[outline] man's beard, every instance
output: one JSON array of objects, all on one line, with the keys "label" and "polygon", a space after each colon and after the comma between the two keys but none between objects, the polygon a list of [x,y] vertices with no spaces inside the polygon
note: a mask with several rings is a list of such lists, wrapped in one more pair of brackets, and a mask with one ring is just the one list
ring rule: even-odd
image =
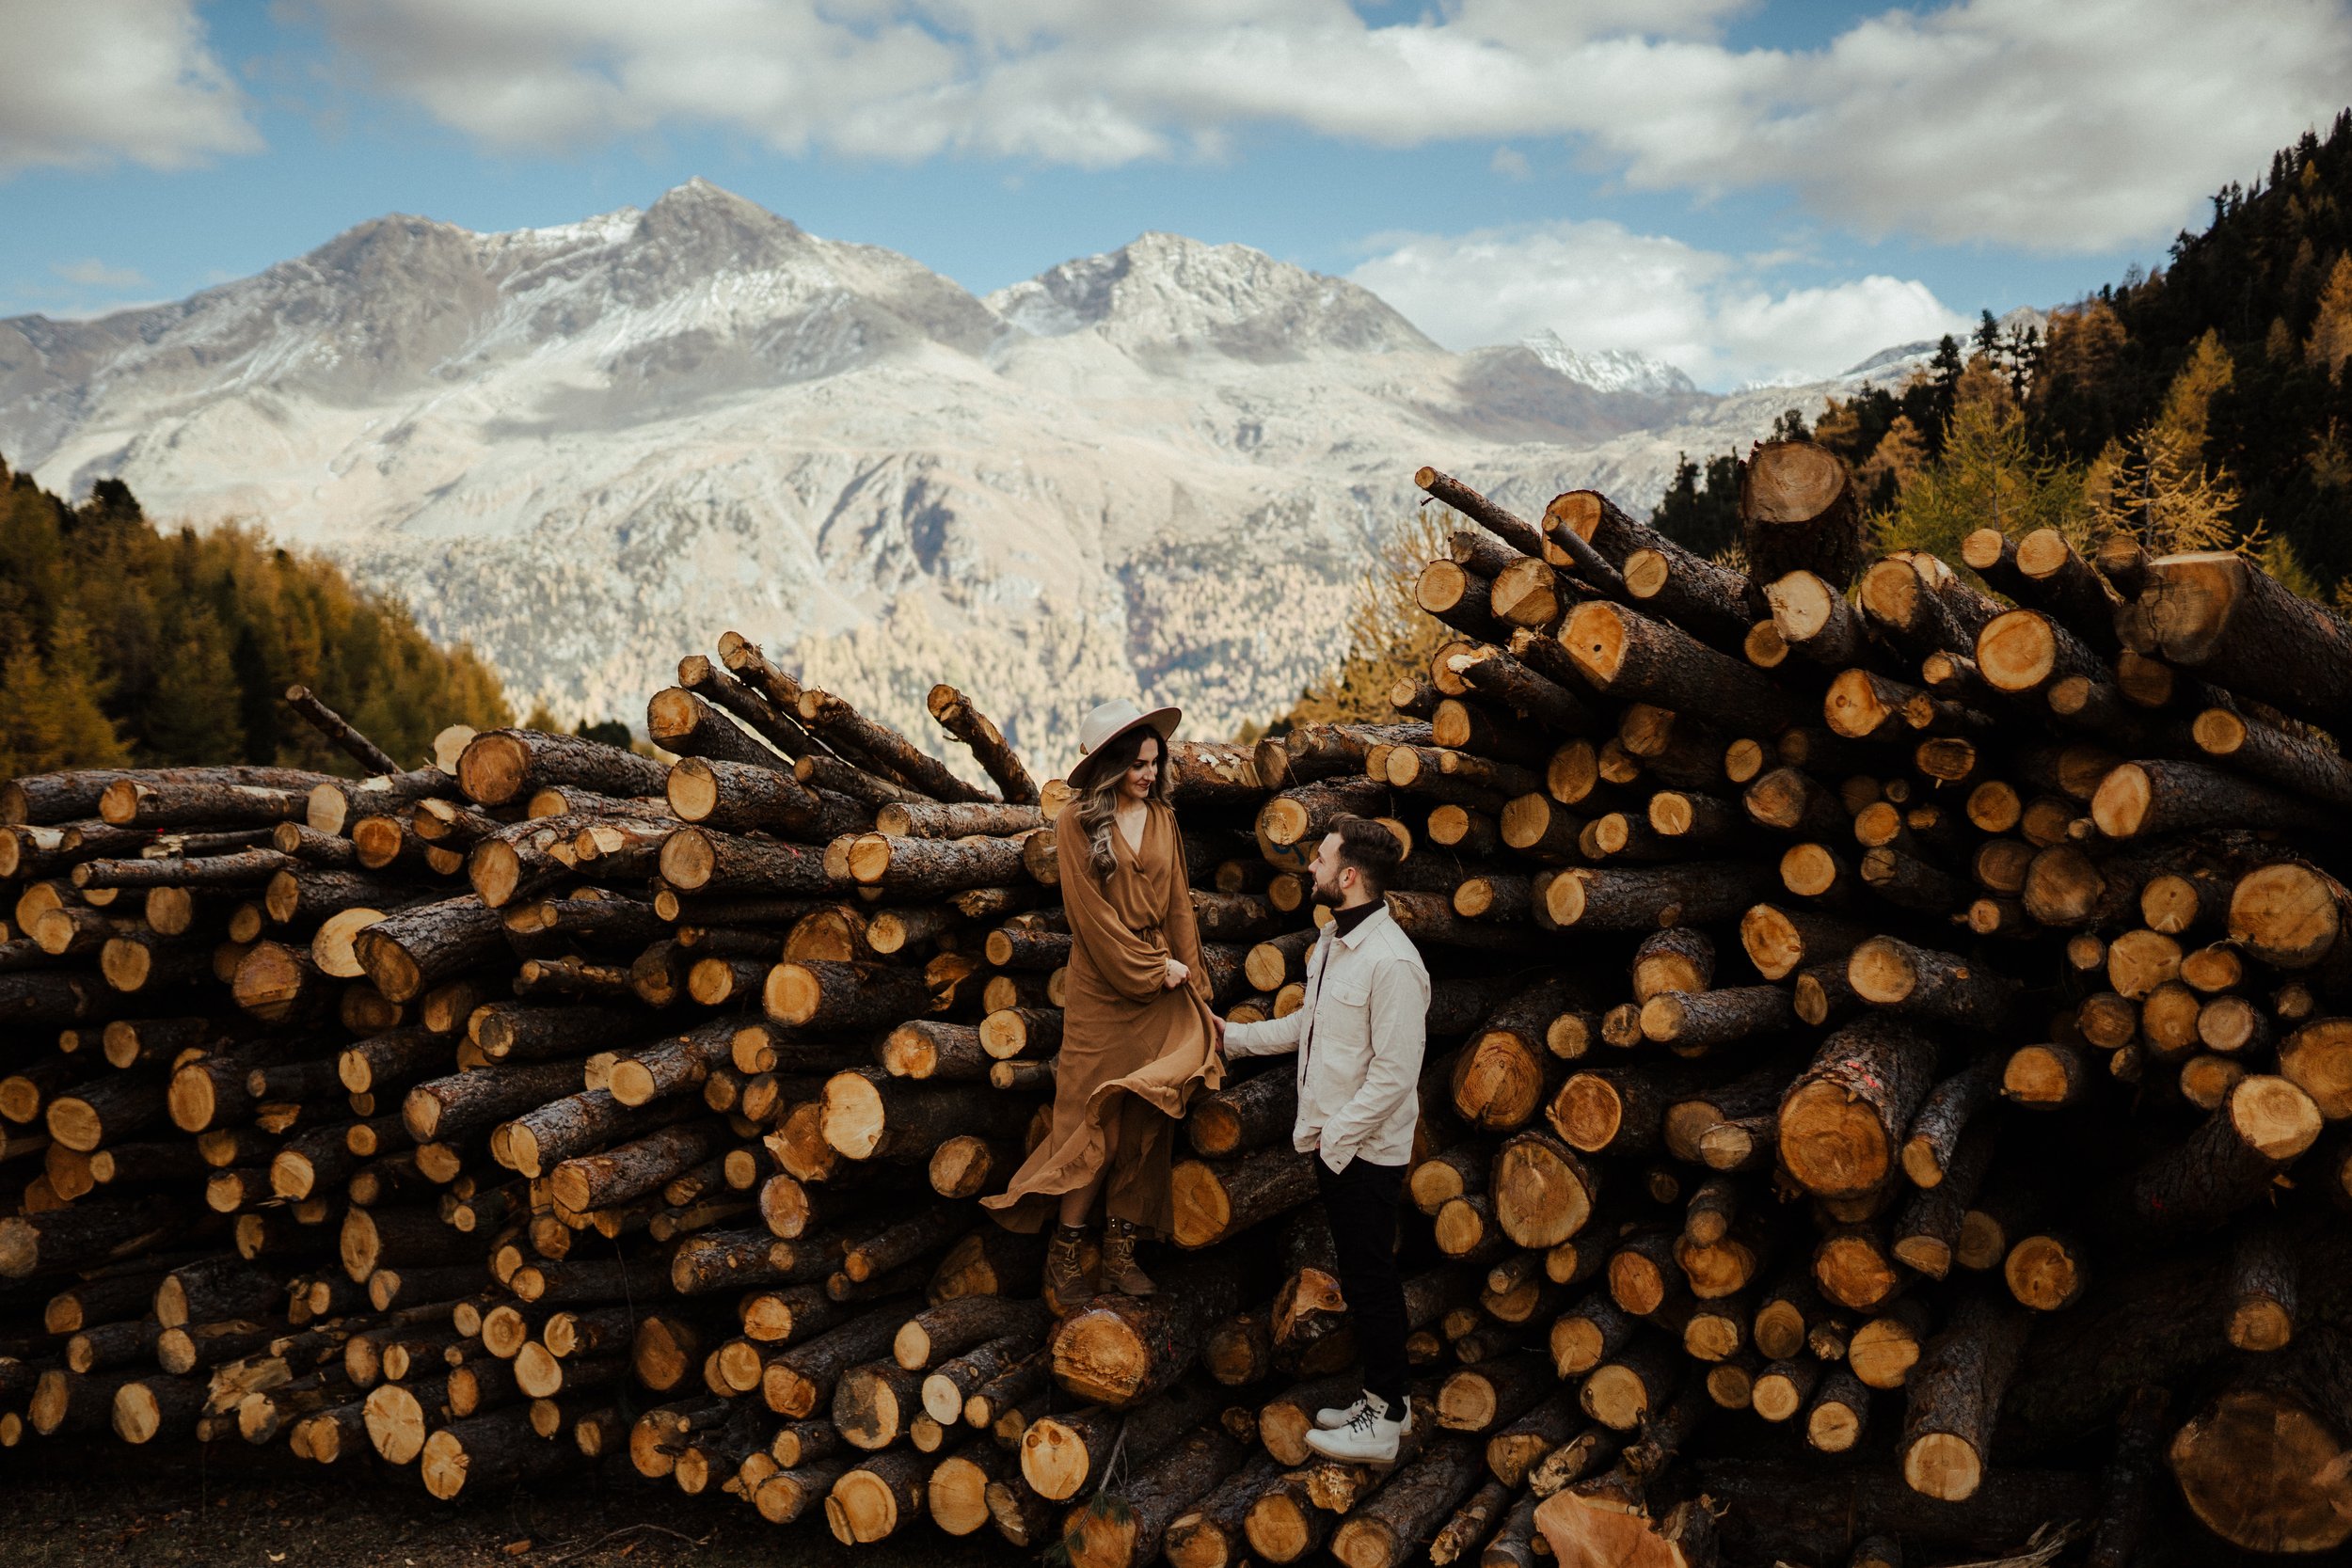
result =
[{"label": "man's beard", "polygon": [[1321,878],[1314,878],[1311,884],[1311,902],[1315,906],[1336,909],[1341,906],[1345,895],[1343,890],[1336,885],[1327,885]]}]

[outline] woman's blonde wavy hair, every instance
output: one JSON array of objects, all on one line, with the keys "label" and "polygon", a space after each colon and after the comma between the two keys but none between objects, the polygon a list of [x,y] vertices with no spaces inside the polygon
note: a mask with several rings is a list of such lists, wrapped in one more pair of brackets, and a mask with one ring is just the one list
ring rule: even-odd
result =
[{"label": "woman's blonde wavy hair", "polygon": [[1148,726],[1138,725],[1108,742],[1097,754],[1091,769],[1092,778],[1079,799],[1078,822],[1088,840],[1089,866],[1106,882],[1117,867],[1113,835],[1119,793],[1125,772],[1136,760],[1146,737],[1159,742],[1159,760],[1149,800],[1168,804],[1170,795],[1168,743]]}]

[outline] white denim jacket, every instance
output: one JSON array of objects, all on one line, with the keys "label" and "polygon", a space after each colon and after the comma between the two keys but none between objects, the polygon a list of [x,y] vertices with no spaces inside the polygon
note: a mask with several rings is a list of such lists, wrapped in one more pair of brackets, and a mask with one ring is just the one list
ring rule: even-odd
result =
[{"label": "white denim jacket", "polygon": [[1359,1156],[1380,1165],[1409,1164],[1418,1112],[1416,1089],[1422,1064],[1430,980],[1416,947],[1385,907],[1368,915],[1345,938],[1335,937],[1336,926],[1327,926],[1307,958],[1304,1005],[1284,1018],[1227,1025],[1225,1050],[1232,1057],[1298,1052],[1295,1147],[1302,1152],[1315,1150],[1335,1174]]}]

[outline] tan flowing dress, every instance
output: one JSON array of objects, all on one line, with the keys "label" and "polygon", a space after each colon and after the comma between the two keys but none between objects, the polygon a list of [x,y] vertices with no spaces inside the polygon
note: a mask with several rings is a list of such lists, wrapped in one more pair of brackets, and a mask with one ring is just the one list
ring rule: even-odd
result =
[{"label": "tan flowing dress", "polygon": [[[1105,1212],[1162,1235],[1174,1228],[1169,1172],[1178,1120],[1196,1093],[1220,1086],[1223,1068],[1211,1053],[1213,1014],[1175,814],[1167,804],[1152,800],[1138,849],[1115,826],[1112,836],[1117,867],[1106,882],[1093,871],[1074,802],[1056,818],[1059,883],[1073,937],[1051,1130],[1012,1178],[1005,1194],[982,1199],[1010,1229],[1036,1230],[1051,1219],[1058,1196],[1086,1186],[1103,1166],[1106,1127],[1116,1130],[1116,1160],[1105,1186]],[[1189,981],[1172,990],[1164,986],[1165,963],[1171,957],[1188,967]]]}]

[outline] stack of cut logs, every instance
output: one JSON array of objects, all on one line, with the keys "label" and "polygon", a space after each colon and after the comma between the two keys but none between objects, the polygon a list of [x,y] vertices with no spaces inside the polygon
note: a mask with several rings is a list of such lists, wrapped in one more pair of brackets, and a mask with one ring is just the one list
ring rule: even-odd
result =
[{"label": "stack of cut logs", "polygon": [[1458,638],[1391,693],[1392,722],[1304,728],[1249,749],[1180,741],[1170,762],[1210,984],[1231,1017],[1295,1009],[1316,925],[1303,864],[1337,816],[1378,816],[1408,848],[1389,901],[1435,976],[1404,1246],[1418,1418],[1391,1471],[1318,1462],[1303,1441],[1316,1408],[1353,1397],[1354,1338],[1293,1121],[1290,1063],[1250,1062],[1189,1117],[1155,1297],[1102,1297],[1056,1322],[1037,1300],[1042,1239],[998,1228],[978,1207],[1043,1131],[1069,950],[1051,823],[1059,805],[961,692],[935,688],[930,711],[993,784],[986,790],[731,634],[650,702],[647,731],[675,763],[532,730],[445,733],[431,765],[405,770],[298,688],[294,705],[372,772],[359,782],[259,768],[47,774],[0,789],[0,1443],[266,1444],[290,1463],[401,1469],[445,1499],[584,1472],[668,1482],[860,1543],[922,1528],[1065,1549],[1079,1566],[1472,1563],[1885,1563],[2013,1550],[2105,1565],[2336,1548],[2352,1533],[2352,911],[2331,815],[2352,808],[2352,631],[2240,559],[1978,532],[1956,562],[1907,552],[1868,562],[1846,469],[1816,446],[1772,443],[1743,466],[1745,575],[1695,557],[1589,491],[1525,521],[1441,473],[1420,484],[1470,521],[1417,596]]}]

